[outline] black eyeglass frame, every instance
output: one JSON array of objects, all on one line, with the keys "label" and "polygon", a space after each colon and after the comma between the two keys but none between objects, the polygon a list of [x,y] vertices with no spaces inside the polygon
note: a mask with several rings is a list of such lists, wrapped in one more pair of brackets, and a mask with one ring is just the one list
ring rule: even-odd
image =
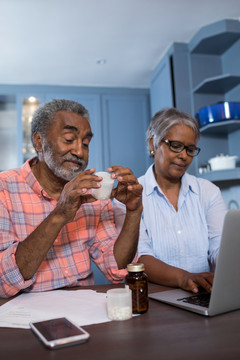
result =
[{"label": "black eyeglass frame", "polygon": [[[168,145],[170,150],[176,153],[180,153],[185,149],[188,156],[193,157],[197,156],[200,152],[202,150],[198,147],[192,145],[188,146],[186,146],[182,143],[178,141],[174,140],[168,140],[163,138],[161,141],[162,142],[166,143]],[[176,143],[182,146],[181,147],[181,148],[177,150],[172,147],[172,143]],[[192,154],[188,152],[191,151],[191,148],[193,152],[196,151],[198,152],[196,154]]]}]

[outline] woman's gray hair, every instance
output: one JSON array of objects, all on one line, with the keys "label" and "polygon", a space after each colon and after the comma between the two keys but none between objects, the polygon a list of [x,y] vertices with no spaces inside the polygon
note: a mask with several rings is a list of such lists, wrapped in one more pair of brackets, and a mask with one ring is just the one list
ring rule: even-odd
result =
[{"label": "woman's gray hair", "polygon": [[146,138],[148,149],[150,152],[149,140],[153,137],[153,146],[155,150],[158,147],[162,139],[166,136],[170,129],[174,126],[183,124],[189,127],[193,130],[195,136],[196,142],[200,139],[200,134],[199,127],[196,121],[188,114],[180,111],[175,108],[167,108],[159,111],[154,115],[150,123],[146,133]]},{"label": "woman's gray hair", "polygon": [[38,133],[45,138],[49,127],[53,122],[58,111],[67,111],[75,113],[83,117],[90,122],[89,114],[86,108],[77,102],[69,100],[63,99],[54,99],[40,106],[35,112],[32,119],[31,128],[31,138],[33,144],[33,137],[34,133]]}]

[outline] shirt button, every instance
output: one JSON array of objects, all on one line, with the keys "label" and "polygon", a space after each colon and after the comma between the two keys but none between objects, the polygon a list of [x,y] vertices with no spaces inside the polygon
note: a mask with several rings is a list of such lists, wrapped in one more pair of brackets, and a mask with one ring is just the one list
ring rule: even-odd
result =
[{"label": "shirt button", "polygon": [[184,254],[184,250],[182,250],[184,249],[180,250],[180,254],[183,255]]},{"label": "shirt button", "polygon": [[65,273],[68,274],[68,272],[69,271],[65,270]]},{"label": "shirt button", "polygon": [[181,230],[177,230],[177,234],[181,235],[180,234],[183,232]]}]

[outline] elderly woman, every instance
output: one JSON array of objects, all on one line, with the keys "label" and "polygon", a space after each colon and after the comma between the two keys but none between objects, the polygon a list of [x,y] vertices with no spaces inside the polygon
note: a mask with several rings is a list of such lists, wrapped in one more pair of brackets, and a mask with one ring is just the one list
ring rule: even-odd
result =
[{"label": "elderly woman", "polygon": [[218,253],[224,217],[226,212],[226,207],[218,187],[206,180],[191,175],[186,172],[194,157],[198,155],[201,149],[196,146],[200,136],[199,129],[195,120],[189,115],[174,108],[169,108],[157,112],[149,125],[146,136],[150,154],[154,159],[154,163],[139,180],[143,187],[143,202],[144,210],[142,216],[139,243],[139,261],[143,262],[150,281],[163,285],[178,287],[197,293],[200,286],[210,292],[213,280],[213,273]]}]

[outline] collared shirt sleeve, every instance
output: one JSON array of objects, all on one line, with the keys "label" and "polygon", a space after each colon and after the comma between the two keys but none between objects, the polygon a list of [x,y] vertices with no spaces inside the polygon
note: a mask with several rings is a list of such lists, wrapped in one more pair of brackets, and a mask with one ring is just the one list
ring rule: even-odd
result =
[{"label": "collared shirt sleeve", "polygon": [[35,280],[35,276],[31,279],[27,281],[24,280],[20,272],[15,260],[15,254],[18,244],[18,240],[16,235],[13,231],[13,227],[9,218],[7,210],[2,202],[0,202],[0,220],[1,225],[0,244],[0,297],[6,298],[14,295],[22,289],[29,287]]},{"label": "collared shirt sleeve", "polygon": [[[141,218],[140,227],[139,239],[138,248],[138,254],[140,258],[143,255],[150,255],[155,257],[157,255],[154,253],[152,239],[152,234],[148,233],[151,231],[151,224],[149,221],[145,221],[145,214],[149,214],[153,221],[155,222],[155,218],[152,212],[153,210],[151,206],[153,204],[151,199],[157,185],[153,173],[153,166],[151,165],[144,176],[142,176],[138,179],[139,183],[143,186],[143,210]],[[153,236],[155,239],[155,234]]]},{"label": "collared shirt sleeve", "polygon": [[114,214],[114,220],[115,224],[118,234],[121,232],[123,224],[125,219],[126,213],[126,206],[122,203],[115,199],[113,199],[112,202]]},{"label": "collared shirt sleeve", "polygon": [[209,248],[208,260],[211,265],[211,270],[215,269],[220,243],[224,220],[227,210],[227,208],[219,188],[210,182],[203,179],[198,180],[201,185],[201,191],[204,208],[208,230]]},{"label": "collared shirt sleeve", "polygon": [[0,271],[1,271],[0,286],[0,297],[7,298],[16,294],[21,290],[27,288],[33,284],[35,280],[36,275],[29,280],[25,281],[20,272],[16,264],[15,257],[15,253],[17,248],[17,244],[15,244],[0,254],[0,262],[1,266]]},{"label": "collared shirt sleeve", "polygon": [[140,226],[140,231],[138,247],[138,256],[140,257],[143,255],[149,255],[154,257],[153,247],[152,246],[151,239],[148,235],[148,230],[145,224],[143,214],[142,216]]},{"label": "collared shirt sleeve", "polygon": [[96,235],[95,239],[90,248],[90,254],[93,260],[109,281],[113,283],[118,283],[122,281],[127,273],[125,269],[119,270],[113,253],[114,245],[117,239],[118,235],[114,222],[113,208],[110,201],[101,201],[102,206],[100,220],[97,228]]}]

